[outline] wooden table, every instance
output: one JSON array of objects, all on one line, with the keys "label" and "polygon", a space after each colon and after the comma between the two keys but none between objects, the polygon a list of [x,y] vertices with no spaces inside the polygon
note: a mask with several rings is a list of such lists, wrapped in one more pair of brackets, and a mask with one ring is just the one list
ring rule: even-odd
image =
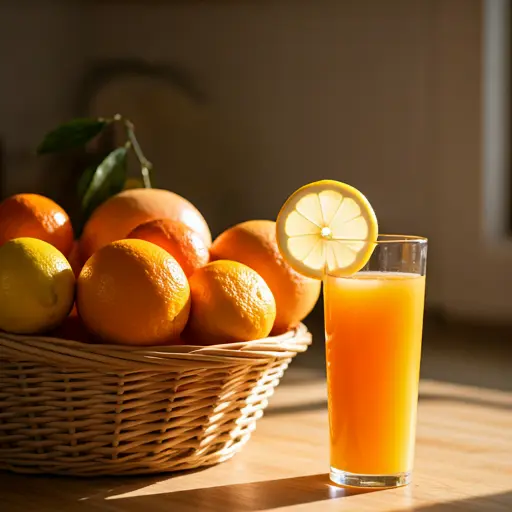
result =
[{"label": "wooden table", "polygon": [[318,373],[292,368],[286,380],[279,388],[250,442],[241,453],[228,462],[208,469],[172,476],[84,479],[28,476],[0,473],[0,508],[1,512],[120,511],[166,512],[211,511],[219,512],[298,511],[422,511],[427,512],[450,511],[512,511],[512,393],[422,381],[414,482],[409,486],[391,490],[363,491],[333,487],[328,480],[328,433],[324,380]]}]

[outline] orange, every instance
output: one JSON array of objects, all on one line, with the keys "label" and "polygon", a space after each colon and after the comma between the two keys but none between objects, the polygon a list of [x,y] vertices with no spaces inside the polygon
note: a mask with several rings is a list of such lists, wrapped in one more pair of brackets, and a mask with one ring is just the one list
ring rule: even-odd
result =
[{"label": "orange", "polygon": [[138,188],[144,188],[144,184],[140,178],[136,178],[131,177],[127,178],[124,184],[124,190],[126,190]]},{"label": "orange", "polygon": [[321,282],[301,275],[291,267],[281,254],[278,247],[276,237],[276,222],[265,220],[252,220],[237,225],[225,231],[214,242],[210,251],[212,259],[231,259],[242,263],[252,268],[263,278],[270,288],[275,298],[277,311],[273,333],[283,332],[296,326],[308,315],[315,305],[320,294]]},{"label": "orange", "polygon": [[24,193],[11,196],[0,203],[0,245],[15,238],[26,237],[38,239],[51,244],[67,257],[73,245],[73,229],[67,213],[57,204],[52,200],[41,195]]},{"label": "orange", "polygon": [[245,265],[232,261],[221,260],[209,264],[197,270],[190,279],[192,306],[189,323],[187,327],[187,337],[191,342],[205,345],[254,340],[266,337],[271,331],[276,313],[275,301],[271,291],[263,279],[254,271]]},{"label": "orange", "polygon": [[48,333],[49,336],[61,339],[68,340],[78,341],[86,343],[93,343],[94,341],[92,337],[88,332],[85,327],[82,320],[79,316],[75,305],[69,315],[64,319],[62,323],[53,330]]},{"label": "orange", "polygon": [[188,278],[199,268],[207,264],[209,260],[209,251],[200,235],[181,222],[168,219],[156,219],[142,224],[131,231],[127,238],[133,238],[145,240],[153,243],[159,246],[174,256],[184,271]]},{"label": "orange", "polygon": [[121,344],[146,346],[166,344],[179,337],[187,321],[190,307],[190,291],[188,281],[181,267],[169,253],[152,243],[140,240],[120,240],[107,245],[98,250],[84,265],[77,282],[77,309],[86,327],[104,341]]},{"label": "orange", "polygon": [[67,258],[70,264],[74,274],[77,279],[82,269],[83,264],[81,256],[80,245],[78,241],[74,241],[73,245]]},{"label": "orange", "polygon": [[85,226],[81,241],[82,252],[85,259],[91,256],[95,251],[111,242],[125,238],[134,228],[143,223],[153,219],[164,218],[181,221],[199,234],[208,248],[211,244],[211,235],[207,223],[199,211],[188,201],[177,194],[166,190],[138,188],[139,189],[125,190],[110,198],[95,210]]}]

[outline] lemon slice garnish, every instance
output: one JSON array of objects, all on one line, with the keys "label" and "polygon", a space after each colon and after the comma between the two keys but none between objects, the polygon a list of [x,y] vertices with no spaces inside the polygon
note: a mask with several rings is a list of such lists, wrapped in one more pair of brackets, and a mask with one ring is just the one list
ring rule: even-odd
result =
[{"label": "lemon slice garnish", "polygon": [[284,258],[298,273],[321,280],[326,273],[338,276],[350,275],[362,269],[368,261],[373,251],[378,234],[378,225],[376,216],[369,202],[364,195],[352,186],[332,180],[322,180],[304,186],[290,196],[282,208],[277,219],[277,237],[279,248]]}]

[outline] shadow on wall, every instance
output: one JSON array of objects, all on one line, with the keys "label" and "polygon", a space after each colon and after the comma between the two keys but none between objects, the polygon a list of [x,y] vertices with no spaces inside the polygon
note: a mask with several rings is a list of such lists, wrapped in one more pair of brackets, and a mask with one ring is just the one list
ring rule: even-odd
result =
[{"label": "shadow on wall", "polygon": [[[135,123],[138,138],[145,152],[154,165],[154,186],[172,190],[184,196],[197,206],[208,221],[215,236],[231,224],[242,220],[244,193],[243,172],[236,171],[243,168],[237,161],[237,151],[247,156],[247,151],[241,149],[243,145],[235,133],[228,134],[221,115],[215,108],[205,92],[197,85],[197,81],[181,68],[170,65],[151,65],[139,60],[118,60],[99,63],[91,72],[85,83],[82,100],[87,115],[106,117],[120,112]],[[136,162],[131,162],[131,173],[136,173]]]}]

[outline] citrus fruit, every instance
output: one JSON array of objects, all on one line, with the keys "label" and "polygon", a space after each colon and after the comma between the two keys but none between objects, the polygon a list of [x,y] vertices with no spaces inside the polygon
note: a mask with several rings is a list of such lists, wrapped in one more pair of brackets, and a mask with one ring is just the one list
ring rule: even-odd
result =
[{"label": "citrus fruit", "polygon": [[179,263],[187,277],[191,276],[195,270],[207,264],[209,260],[209,251],[200,235],[181,222],[168,219],[156,219],[158,220],[149,221],[140,225],[130,232],[127,238],[132,238],[145,240],[154,243],[169,252]]},{"label": "citrus fruit", "polygon": [[76,307],[74,306],[69,315],[54,329],[48,333],[49,336],[61,339],[68,340],[78,341],[86,343],[93,343],[94,340],[85,327],[82,320],[78,314]]},{"label": "citrus fruit", "polygon": [[144,188],[144,184],[140,178],[135,178],[131,177],[126,179],[123,190],[127,190],[139,188]]},{"label": "citrus fruit", "polygon": [[95,210],[85,226],[81,241],[82,252],[85,259],[91,256],[95,251],[111,242],[125,238],[135,227],[147,221],[159,218],[166,218],[181,221],[199,234],[208,248],[211,244],[211,235],[207,224],[200,212],[188,201],[177,194],[166,190],[138,188],[124,191],[110,198]]},{"label": "citrus fruit", "polygon": [[320,280],[326,272],[340,277],[351,275],[365,266],[371,256],[378,234],[378,225],[376,216],[370,204],[364,195],[352,186],[332,180],[323,180],[306,185],[291,195],[282,208],[277,219],[277,238],[280,250],[287,262],[300,273]]},{"label": "citrus fruit", "polygon": [[107,245],[98,250],[84,265],[77,282],[77,307],[79,314],[87,328],[104,341],[121,344],[146,346],[164,344],[179,336],[186,324],[190,307],[190,290],[186,276],[177,262],[168,252],[149,242],[141,240],[120,240]]},{"label": "citrus fruit", "polygon": [[78,241],[74,241],[73,245],[67,258],[70,264],[76,278],[78,278],[83,265],[80,248],[80,245]]},{"label": "citrus fruit", "polygon": [[13,333],[28,334],[43,332],[57,326],[67,317],[73,305],[75,286],[75,280],[72,269],[63,254],[47,242],[32,238],[18,238],[5,243],[0,248],[0,325],[0,329]]},{"label": "citrus fruit", "polygon": [[282,256],[277,245],[275,222],[266,220],[253,220],[244,222],[228,229],[215,240],[211,248],[212,259],[228,259],[240,262],[255,270],[265,281],[270,288],[275,298],[277,311],[273,332],[283,332],[296,326],[310,313],[317,301],[320,293],[320,283],[316,280],[305,277],[294,270]]},{"label": "citrus fruit", "polygon": [[0,245],[15,238],[26,237],[39,239],[49,243],[55,247],[67,257],[73,245],[73,229],[68,215],[60,206],[50,199],[41,195],[24,193],[11,196],[0,203]]},{"label": "citrus fruit", "polygon": [[266,337],[271,331],[276,313],[275,301],[271,291],[261,276],[247,266],[237,262],[224,260],[219,260],[208,264],[195,272],[190,279],[192,306],[189,322],[186,333],[188,338],[194,343],[208,345],[212,344],[254,340]]}]

